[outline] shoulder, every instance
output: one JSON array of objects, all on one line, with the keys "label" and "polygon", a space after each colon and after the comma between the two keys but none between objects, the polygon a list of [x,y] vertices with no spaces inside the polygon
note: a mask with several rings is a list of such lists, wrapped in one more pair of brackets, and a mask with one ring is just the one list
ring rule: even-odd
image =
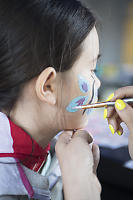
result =
[{"label": "shoulder", "polygon": [[29,200],[28,196],[24,196],[10,195],[3,195],[5,196],[0,196],[0,200]]},{"label": "shoulder", "polygon": [[[0,158],[0,199],[7,198],[11,199],[11,198],[20,200],[33,198],[34,199],[41,199],[46,197],[48,198],[45,199],[50,200],[50,194],[48,181],[47,177],[45,177],[25,167],[19,163],[19,165],[18,166],[15,162],[15,159],[11,158],[7,157],[9,158]],[[21,193],[21,197],[20,195]]]}]

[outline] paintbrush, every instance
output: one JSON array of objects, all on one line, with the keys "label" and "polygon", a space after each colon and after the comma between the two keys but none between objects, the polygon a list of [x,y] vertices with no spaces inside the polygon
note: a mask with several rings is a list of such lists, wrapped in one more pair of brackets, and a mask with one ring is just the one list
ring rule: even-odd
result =
[{"label": "paintbrush", "polygon": [[[107,101],[105,102],[99,102],[92,104],[85,105],[79,106],[74,107],[73,109],[85,109],[94,108],[98,108],[110,106],[114,106],[115,104],[115,102]],[[126,98],[121,100],[125,101],[124,102],[131,104],[133,103],[133,98]]]}]

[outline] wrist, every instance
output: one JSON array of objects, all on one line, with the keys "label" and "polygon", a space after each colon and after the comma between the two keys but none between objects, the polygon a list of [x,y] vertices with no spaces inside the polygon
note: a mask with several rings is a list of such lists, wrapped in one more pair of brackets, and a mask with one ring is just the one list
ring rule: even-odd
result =
[{"label": "wrist", "polygon": [[90,173],[88,176],[88,179],[85,175],[85,177],[82,176],[78,178],[72,179],[72,177],[68,176],[67,179],[63,180],[64,191],[65,199],[66,200],[79,200],[83,199],[86,200],[91,199],[96,200],[100,200],[101,186],[98,179],[94,173]]}]

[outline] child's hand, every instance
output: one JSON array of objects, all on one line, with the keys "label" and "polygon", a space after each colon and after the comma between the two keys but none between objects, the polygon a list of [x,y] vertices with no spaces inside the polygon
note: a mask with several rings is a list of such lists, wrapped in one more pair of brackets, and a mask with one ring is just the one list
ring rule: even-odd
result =
[{"label": "child's hand", "polygon": [[107,116],[109,125],[112,125],[113,129],[112,130],[113,132],[117,132],[120,135],[122,135],[123,131],[121,126],[120,125],[121,122],[125,122],[130,132],[129,139],[129,152],[132,159],[133,159],[133,105],[126,104],[125,102],[120,99],[133,97],[133,86],[127,86],[129,87],[124,87],[119,89],[114,93],[114,97],[110,100],[112,101],[116,101],[115,104],[115,108],[111,107],[108,107],[107,112]]},{"label": "child's hand", "polygon": [[72,131],[64,131],[62,135],[60,136],[58,140],[55,148],[56,150],[57,157],[59,161],[61,169],[64,188],[65,200],[79,200],[83,199],[86,200],[91,199],[96,200],[100,199],[100,195],[101,187],[95,173],[96,173],[97,166],[99,161],[99,149],[97,145],[93,144],[92,149],[91,148],[90,144],[92,141],[92,139],[88,132],[83,130],[79,130],[72,136]]}]

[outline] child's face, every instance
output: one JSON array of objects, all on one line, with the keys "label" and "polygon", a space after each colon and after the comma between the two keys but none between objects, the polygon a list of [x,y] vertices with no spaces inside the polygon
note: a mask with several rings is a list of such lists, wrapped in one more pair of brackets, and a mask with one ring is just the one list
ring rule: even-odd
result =
[{"label": "child's face", "polygon": [[82,53],[72,68],[66,72],[62,73],[61,74],[63,82],[63,83],[60,96],[61,96],[60,101],[59,99],[60,119],[60,125],[63,126],[63,129],[70,129],[83,128],[86,124],[87,126],[88,119],[89,113],[90,115],[90,110],[84,112],[83,114],[83,110],[77,110],[72,108],[79,105],[83,105],[94,102],[93,103],[97,101],[97,93],[99,86],[100,88],[100,83],[99,79],[95,75],[94,71],[96,67],[97,60],[99,53],[99,42],[98,35],[95,27],[92,30],[84,41]]}]

